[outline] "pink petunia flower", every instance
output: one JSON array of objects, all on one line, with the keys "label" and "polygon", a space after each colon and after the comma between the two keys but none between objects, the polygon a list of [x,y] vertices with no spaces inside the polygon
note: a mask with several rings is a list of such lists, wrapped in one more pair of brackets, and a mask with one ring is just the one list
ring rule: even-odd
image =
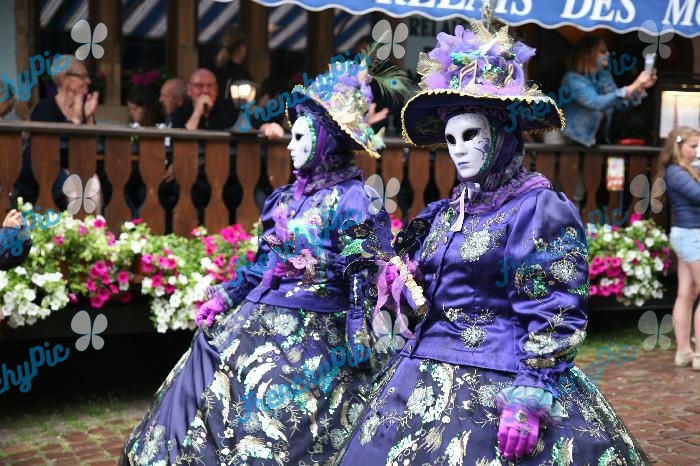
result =
[{"label": "pink petunia flower", "polygon": [[127,303],[131,301],[132,297],[131,293],[127,292],[124,292],[121,296],[120,301],[123,303]]},{"label": "pink petunia flower", "polygon": [[239,238],[239,233],[229,226],[228,228],[226,228],[222,229],[220,233],[223,240],[230,244],[235,245],[237,242]]},{"label": "pink petunia flower", "polygon": [[590,285],[589,288],[589,294],[590,296],[594,296],[598,295],[598,290],[597,286],[593,285]]},{"label": "pink petunia flower", "polygon": [[158,262],[160,267],[166,269],[171,270],[176,268],[177,263],[175,259],[171,258],[159,257]]},{"label": "pink petunia flower", "polygon": [[161,286],[163,282],[163,278],[161,274],[157,273],[159,274],[155,274],[152,278],[152,286],[155,288],[157,288]]},{"label": "pink petunia flower", "polygon": [[94,267],[98,274],[101,276],[106,274],[108,269],[106,263],[103,261],[97,261],[94,265]]},{"label": "pink petunia flower", "polygon": [[62,235],[58,235],[53,238],[53,240],[54,244],[59,245],[59,246],[64,244],[64,236]]},{"label": "pink petunia flower", "polygon": [[115,295],[119,293],[119,290],[116,285],[112,284],[109,284],[109,287],[110,293]]},{"label": "pink petunia flower", "polygon": [[106,225],[105,221],[103,219],[99,218],[95,219],[92,226],[97,229],[101,229],[105,227]]},{"label": "pink petunia flower", "polygon": [[136,218],[131,220],[131,222],[135,225],[137,225],[143,222],[143,219],[141,218]]},{"label": "pink petunia flower", "polygon": [[129,275],[128,272],[124,271],[119,271],[117,274],[117,281],[122,284],[124,284],[128,283],[129,279]]},{"label": "pink petunia flower", "polygon": [[106,235],[108,239],[108,245],[111,246],[115,244],[115,236],[109,230],[108,232],[107,230]]},{"label": "pink petunia flower", "polygon": [[100,296],[105,301],[109,299],[109,292],[106,288],[102,288],[97,291],[97,296]]},{"label": "pink petunia flower", "polygon": [[101,297],[97,296],[94,296],[90,298],[90,303],[92,308],[99,309],[103,306],[105,302]]},{"label": "pink petunia flower", "polygon": [[94,292],[96,291],[96,287],[95,283],[92,279],[88,279],[86,282],[86,289],[90,292]]},{"label": "pink petunia flower", "polygon": [[69,293],[68,298],[69,296],[69,301],[72,303],[77,303],[78,301],[78,299],[75,293]]},{"label": "pink petunia flower", "polygon": [[217,256],[213,262],[219,269],[222,269],[225,265],[225,260],[224,256],[220,254],[220,255]]},{"label": "pink petunia flower", "polygon": [[83,225],[79,225],[77,231],[80,236],[83,236],[87,234],[88,232],[88,231]]},{"label": "pink petunia flower", "polygon": [[631,214],[629,220],[629,224],[631,225],[639,221],[641,221],[643,220],[643,216],[642,215],[635,212]]},{"label": "pink petunia flower", "polygon": [[144,254],[146,255],[141,256],[140,261],[141,267],[145,273],[151,273],[153,270],[153,256],[149,254]]},{"label": "pink petunia flower", "polygon": [[176,288],[174,285],[166,284],[164,286],[165,293],[168,294],[173,294],[176,289]]}]

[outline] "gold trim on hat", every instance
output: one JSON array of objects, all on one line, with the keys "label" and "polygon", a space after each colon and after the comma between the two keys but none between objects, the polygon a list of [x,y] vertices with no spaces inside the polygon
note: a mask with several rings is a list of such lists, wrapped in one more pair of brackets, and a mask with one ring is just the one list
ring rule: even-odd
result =
[{"label": "gold trim on hat", "polygon": [[[316,95],[308,91],[304,86],[299,85],[295,87],[296,91],[293,90],[292,93],[296,92],[302,94],[306,95],[306,100],[310,100],[314,102],[323,109],[333,122],[359,145],[363,148],[363,151],[353,151],[356,152],[366,152],[371,157],[375,159],[380,159],[381,155],[376,150],[372,149],[366,144],[361,142],[351,130],[344,124],[339,122],[326,105],[323,99],[319,99]],[[285,112],[288,120],[291,122],[291,118],[289,116],[289,102],[286,102],[285,107]],[[383,136],[384,128],[382,129],[374,135],[378,135]],[[365,125],[369,128],[372,126],[360,121],[360,124]],[[305,101],[304,102],[300,102],[296,105],[304,105]]]},{"label": "gold trim on hat", "polygon": [[[409,99],[401,110],[402,136],[406,143],[422,148],[426,148],[432,150],[446,148],[448,143],[444,142],[428,144],[418,144],[413,141],[408,133],[405,118],[406,111],[416,99],[422,99],[432,95],[449,94],[474,100],[497,101],[520,101],[530,105],[535,102],[542,102],[549,103],[556,111],[560,122],[560,126],[553,126],[549,125],[536,128],[520,130],[521,131],[534,134],[540,134],[555,130],[564,129],[566,125],[565,117],[562,111],[551,97],[544,95],[507,95],[501,96],[492,94],[486,95],[477,95],[469,93],[456,89],[433,89],[421,91]],[[456,99],[454,106],[463,105],[460,101]],[[434,114],[437,116],[438,105],[434,107]],[[536,125],[542,120],[531,120]],[[430,110],[426,109],[426,116],[430,114]],[[484,103],[483,108],[490,107]],[[517,126],[514,131],[519,130]]]}]

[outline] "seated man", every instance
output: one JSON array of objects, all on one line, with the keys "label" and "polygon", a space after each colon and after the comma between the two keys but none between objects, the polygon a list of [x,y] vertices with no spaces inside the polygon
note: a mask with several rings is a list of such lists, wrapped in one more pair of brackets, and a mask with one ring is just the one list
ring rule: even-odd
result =
[{"label": "seated man", "polygon": [[164,82],[161,88],[159,101],[162,106],[166,120],[166,125],[170,126],[173,113],[185,104],[188,99],[187,90],[187,84],[182,80],[178,78],[174,78]]},{"label": "seated man", "polygon": [[[215,75],[209,70],[201,68],[193,72],[187,85],[187,90],[190,100],[172,112],[171,119],[173,128],[185,128],[191,130],[201,129],[206,130],[227,130],[235,124],[238,116],[239,110],[231,101],[218,98],[218,89]],[[198,219],[200,223],[204,223],[204,209],[211,197],[211,189],[207,184],[203,173],[204,155],[200,147],[198,175],[193,188],[193,202],[198,211]],[[169,166],[165,176],[166,180],[171,179],[172,170]],[[171,198],[178,197],[176,189]],[[184,189],[185,194],[191,191]]]},{"label": "seated man", "polygon": [[187,91],[191,100],[172,112],[172,127],[177,128],[219,130],[226,130],[232,127],[237,119],[239,111],[232,102],[218,97],[218,89],[215,75],[209,70],[201,68],[193,72],[187,85]]}]

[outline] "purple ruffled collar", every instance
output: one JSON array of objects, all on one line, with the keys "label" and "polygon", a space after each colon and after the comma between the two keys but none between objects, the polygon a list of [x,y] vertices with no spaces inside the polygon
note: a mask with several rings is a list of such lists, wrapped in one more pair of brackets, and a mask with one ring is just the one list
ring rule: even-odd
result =
[{"label": "purple ruffled collar", "polygon": [[552,189],[550,181],[538,172],[529,172],[521,167],[513,177],[493,191],[479,191],[473,189],[473,183],[463,182],[454,188],[449,202],[458,213],[458,217],[450,230],[455,231],[461,230],[465,214],[479,214],[497,210],[509,200],[522,195],[536,189],[544,188]]},{"label": "purple ruffled collar", "polygon": [[310,173],[306,173],[296,170],[294,172],[296,179],[293,184],[294,188],[294,199],[299,200],[303,194],[309,194],[321,189],[336,185],[347,180],[362,177],[362,172],[357,166],[351,165],[339,169],[330,171],[320,170],[316,170]]}]

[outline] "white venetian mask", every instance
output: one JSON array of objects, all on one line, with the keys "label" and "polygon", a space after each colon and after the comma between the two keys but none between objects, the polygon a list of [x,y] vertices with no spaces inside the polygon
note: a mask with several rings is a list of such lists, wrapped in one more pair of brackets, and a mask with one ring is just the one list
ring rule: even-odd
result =
[{"label": "white venetian mask", "polygon": [[465,180],[473,177],[478,174],[486,162],[492,143],[488,119],[483,114],[465,113],[454,116],[448,120],[445,130],[445,135],[450,156],[455,165],[460,179]]},{"label": "white venetian mask", "polygon": [[307,117],[300,116],[295,122],[291,130],[291,141],[287,147],[290,151],[293,163],[293,167],[298,170],[304,166],[313,155],[313,141]]}]

